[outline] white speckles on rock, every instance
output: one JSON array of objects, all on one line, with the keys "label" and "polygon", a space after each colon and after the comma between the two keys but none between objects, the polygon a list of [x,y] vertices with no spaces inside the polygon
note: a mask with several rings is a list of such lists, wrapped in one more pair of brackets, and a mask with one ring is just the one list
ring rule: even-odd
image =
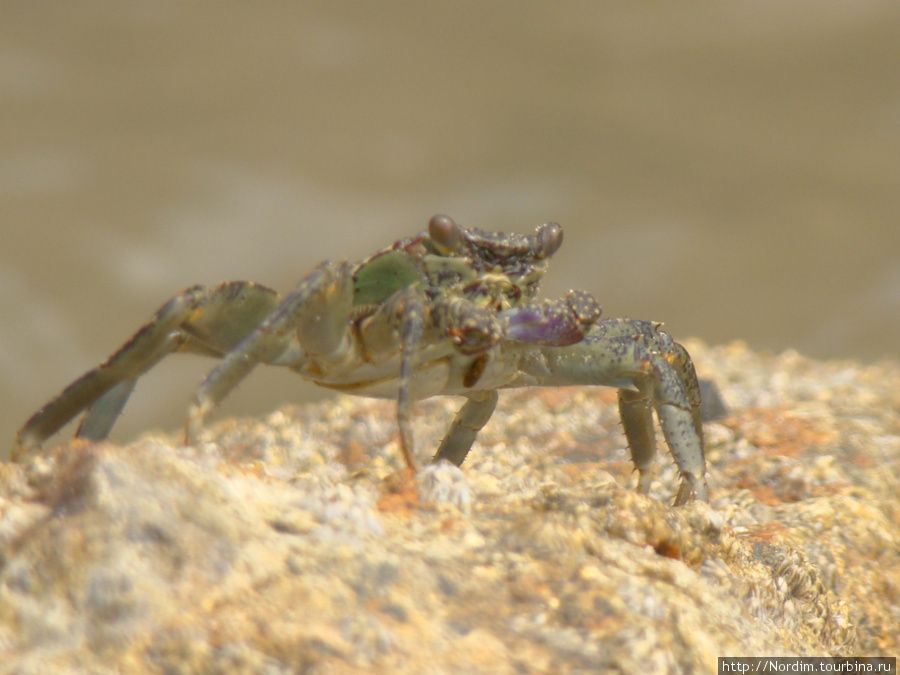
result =
[{"label": "white speckles on rock", "polygon": [[423,501],[441,504],[450,504],[456,507],[461,513],[469,513],[471,509],[471,489],[465,475],[462,470],[449,462],[442,460],[436,463],[430,464],[420,470],[416,477],[419,484],[420,497]]},{"label": "white speckles on rock", "polygon": [[323,537],[336,536],[343,533],[354,534],[367,534],[382,535],[383,529],[378,518],[373,490],[340,484],[329,486],[308,482],[300,489],[301,495],[296,501],[297,506],[309,512],[321,525],[322,529],[318,534]]}]

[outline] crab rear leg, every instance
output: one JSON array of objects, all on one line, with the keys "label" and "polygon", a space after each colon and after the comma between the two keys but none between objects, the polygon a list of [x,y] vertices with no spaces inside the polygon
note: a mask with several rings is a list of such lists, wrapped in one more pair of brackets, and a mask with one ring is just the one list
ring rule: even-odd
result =
[{"label": "crab rear leg", "polygon": [[640,474],[638,488],[642,491],[649,490],[656,453],[651,408],[655,408],[665,439],[683,478],[674,503],[679,506],[693,498],[707,500],[706,467],[699,411],[700,395],[696,375],[687,352],[653,322],[621,319],[599,321],[585,339],[571,346],[529,350],[520,365],[524,376],[518,384],[562,385],[569,384],[605,385],[619,388],[619,407],[625,433],[635,465]]},{"label": "crab rear leg", "polygon": [[188,411],[185,433],[186,444],[194,444],[198,442],[206,415],[220,402],[260,363],[298,367],[311,360],[320,363],[338,363],[348,356],[349,335],[348,326],[353,300],[352,279],[349,265],[326,262],[321,264],[303,279],[296,288],[239,340],[224,356],[223,360],[207,377],[195,393]]},{"label": "crab rear leg", "polygon": [[255,327],[264,316],[277,304],[278,297],[274,290],[248,282],[228,282],[212,288],[194,286],[178,294],[159,309],[150,321],[104,363],[89,371],[66,387],[62,393],[35,413],[18,432],[12,451],[12,461],[20,461],[82,411],[87,411],[76,436],[100,441],[106,437],[133,390],[137,379],[170,353],[180,351],[219,356],[227,351]]}]

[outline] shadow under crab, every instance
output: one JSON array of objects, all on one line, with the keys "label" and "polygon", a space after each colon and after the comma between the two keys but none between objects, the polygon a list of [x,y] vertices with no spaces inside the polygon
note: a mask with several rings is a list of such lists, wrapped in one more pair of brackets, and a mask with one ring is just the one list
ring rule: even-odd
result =
[{"label": "shadow under crab", "polygon": [[140,377],[171,352],[188,352],[222,359],[197,390],[188,409],[185,438],[188,445],[199,442],[205,417],[258,364],[284,366],[318,385],[352,394],[396,399],[400,443],[408,467],[417,468],[410,422],[414,401],[437,395],[458,395],[466,398],[433,458],[461,465],[480,431],[495,410],[499,389],[527,386],[602,385],[617,387],[620,413],[642,492],[648,491],[656,460],[653,409],[682,478],[674,504],[707,498],[699,387],[689,354],[653,321],[602,318],[599,303],[585,291],[571,291],[555,301],[535,299],[550,259],[562,243],[562,228],[553,222],[539,226],[533,235],[493,233],[459,227],[450,217],[436,215],[425,232],[399,241],[358,264],[322,262],[284,298],[271,288],[245,281],[191,287],[173,297],[122,347],[105,362],[73,382],[28,420],[16,437],[11,458],[20,461],[82,411],[86,411],[76,435],[93,441],[106,438]]}]

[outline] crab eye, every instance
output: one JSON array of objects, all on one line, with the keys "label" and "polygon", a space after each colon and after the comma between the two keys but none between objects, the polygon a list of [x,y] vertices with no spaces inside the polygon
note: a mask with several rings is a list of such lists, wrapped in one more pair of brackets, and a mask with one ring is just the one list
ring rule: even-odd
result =
[{"label": "crab eye", "polygon": [[429,220],[429,235],[434,244],[440,249],[442,253],[447,253],[459,249],[462,242],[462,237],[459,226],[448,216],[440,214],[436,214]]},{"label": "crab eye", "polygon": [[561,246],[563,239],[563,232],[561,227],[557,223],[549,222],[538,227],[536,233],[538,244],[536,252],[538,258],[547,258],[553,255]]}]

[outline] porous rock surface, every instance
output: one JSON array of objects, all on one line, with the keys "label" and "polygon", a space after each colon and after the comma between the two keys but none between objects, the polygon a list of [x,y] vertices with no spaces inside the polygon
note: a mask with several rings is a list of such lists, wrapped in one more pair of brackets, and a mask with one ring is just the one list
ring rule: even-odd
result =
[{"label": "porous rock surface", "polygon": [[[261,420],[226,420],[210,427],[206,445],[181,447],[174,436],[149,435],[126,447],[75,441],[47,451],[26,466],[0,465],[0,673],[346,673],[715,672],[719,655],[897,655],[900,640],[900,366],[813,362],[794,353],[761,356],[738,344],[714,348],[687,342],[702,377],[715,379],[731,414],[706,426],[711,502],[671,508],[678,481],[667,453],[650,497],[639,495],[617,419],[614,390],[573,388],[504,392],[498,411],[480,436],[462,472],[448,465],[429,468],[412,481],[402,470],[392,403],[351,398],[282,409]],[[459,401],[438,399],[419,404],[414,432],[420,457],[435,449]]]}]

